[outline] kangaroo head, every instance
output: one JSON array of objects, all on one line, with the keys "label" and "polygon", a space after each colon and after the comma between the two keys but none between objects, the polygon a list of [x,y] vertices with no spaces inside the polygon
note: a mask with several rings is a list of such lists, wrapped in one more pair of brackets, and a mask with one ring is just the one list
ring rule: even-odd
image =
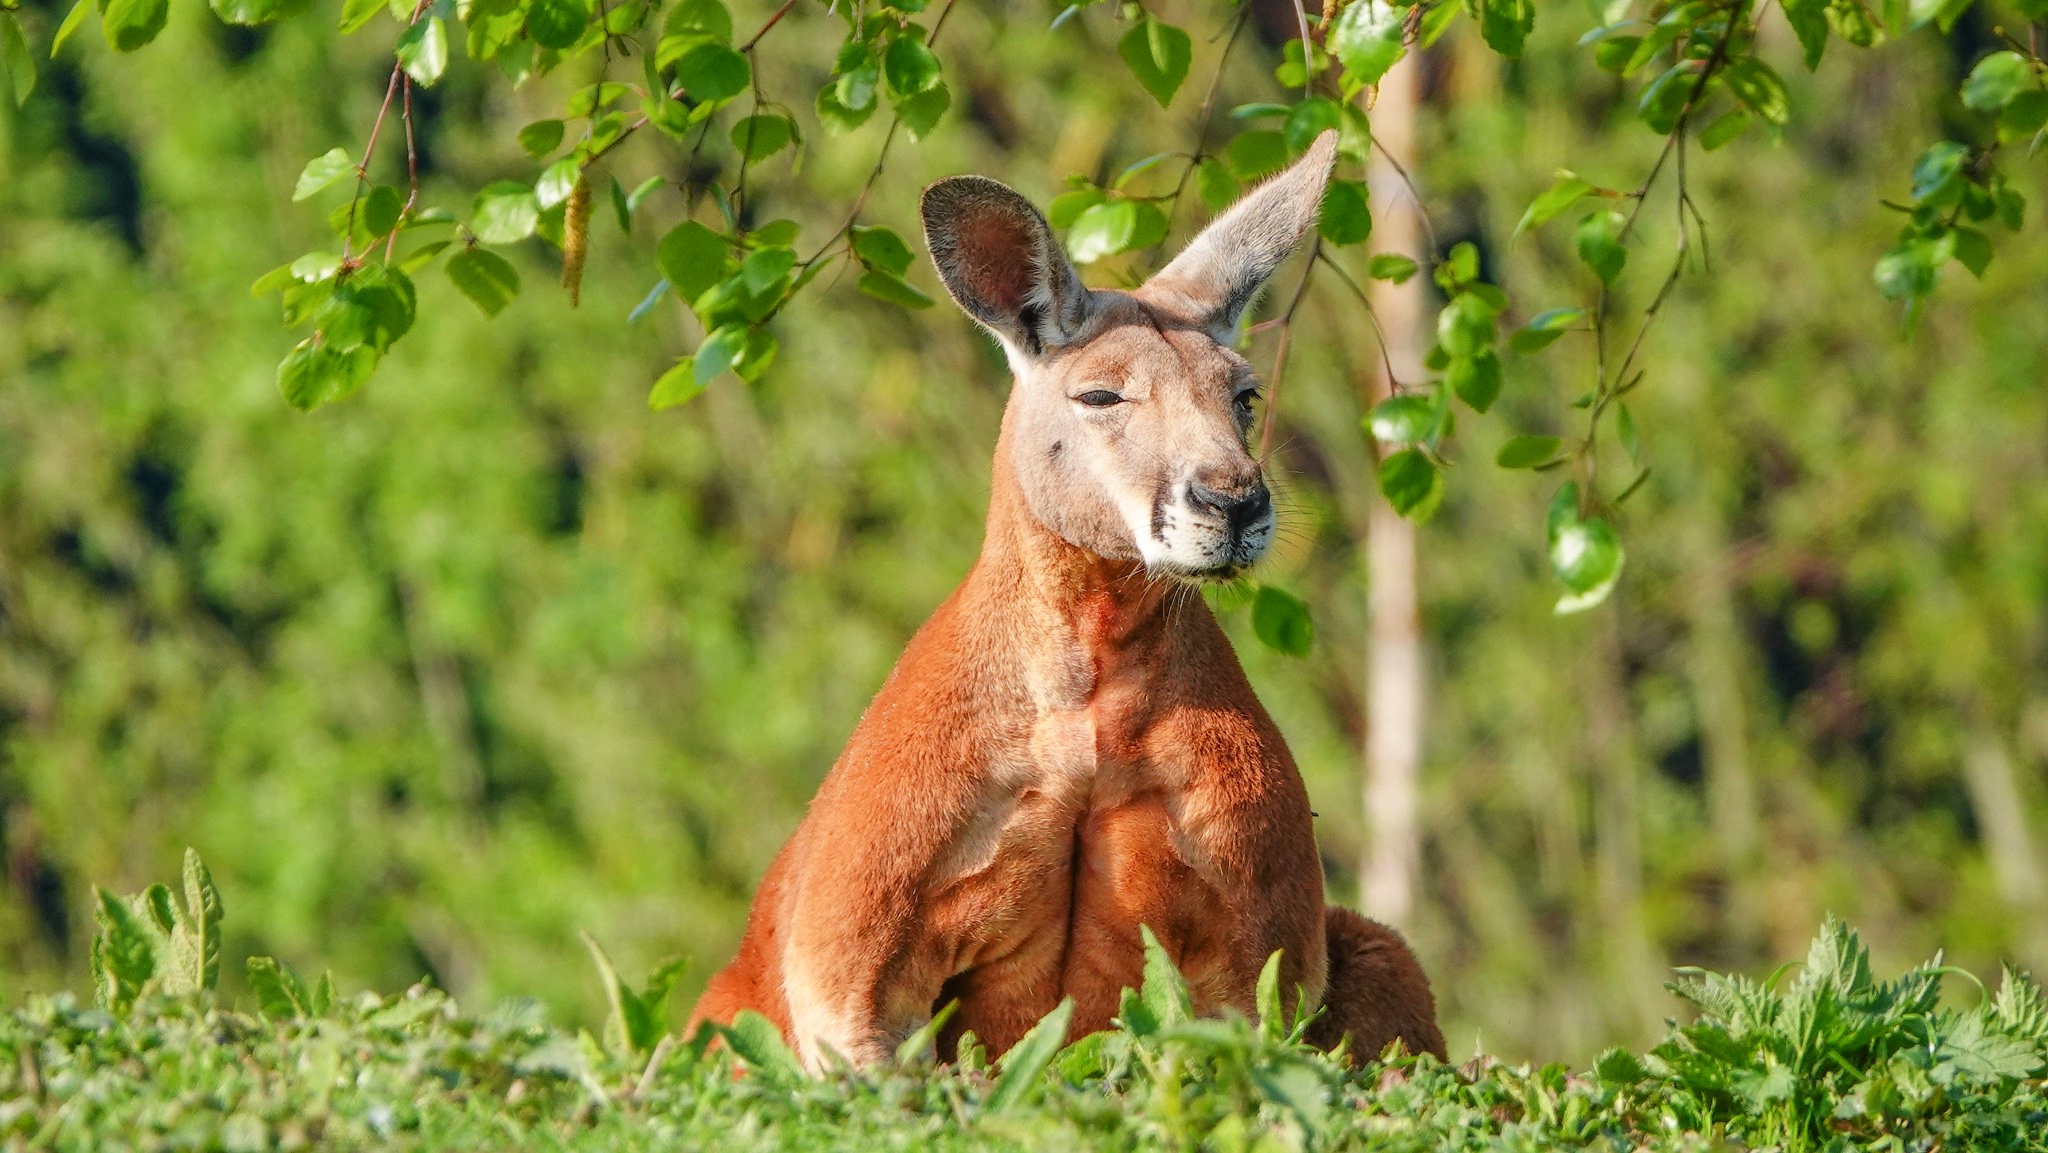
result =
[{"label": "kangaroo head", "polygon": [[1259,463],[1246,442],[1258,385],[1250,365],[1233,349],[1244,310],[1315,220],[1334,159],[1335,132],[1326,132],[1292,167],[1251,191],[1204,230],[1156,276],[1132,292],[1086,289],[1033,204],[1000,182],[970,175],[942,180],[925,190],[921,214],[934,263],[955,302],[1002,343],[1015,377],[1005,421],[1010,462],[1032,514],[1067,542],[1104,558],[1141,561],[1152,572],[1191,577],[1227,577],[1257,561],[1272,540],[1275,514]]}]

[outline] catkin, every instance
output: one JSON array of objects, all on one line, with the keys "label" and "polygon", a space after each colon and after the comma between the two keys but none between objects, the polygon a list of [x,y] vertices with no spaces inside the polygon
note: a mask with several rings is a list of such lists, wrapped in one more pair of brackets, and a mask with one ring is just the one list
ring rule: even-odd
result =
[{"label": "catkin", "polygon": [[587,251],[587,229],[590,210],[591,193],[587,182],[580,174],[566,202],[563,237],[563,285],[567,289],[571,306],[577,306],[580,299],[580,287]]}]

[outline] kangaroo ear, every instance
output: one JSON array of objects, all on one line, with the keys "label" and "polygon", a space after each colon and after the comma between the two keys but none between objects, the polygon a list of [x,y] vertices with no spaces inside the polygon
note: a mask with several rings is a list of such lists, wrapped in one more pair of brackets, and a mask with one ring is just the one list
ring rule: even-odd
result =
[{"label": "kangaroo ear", "polygon": [[922,195],[921,211],[928,247],[949,294],[968,315],[997,335],[1013,353],[1034,359],[1077,338],[1088,313],[1089,294],[1056,242],[1044,217],[1025,197],[997,181],[977,176],[959,176],[933,183]]},{"label": "kangaroo ear", "polygon": [[1149,292],[1176,294],[1221,343],[1234,342],[1239,318],[1270,277],[1317,220],[1323,195],[1334,165],[1337,133],[1332,129],[1321,134],[1302,157],[1290,167],[1255,188],[1205,228],[1184,250],[1146,284]]}]

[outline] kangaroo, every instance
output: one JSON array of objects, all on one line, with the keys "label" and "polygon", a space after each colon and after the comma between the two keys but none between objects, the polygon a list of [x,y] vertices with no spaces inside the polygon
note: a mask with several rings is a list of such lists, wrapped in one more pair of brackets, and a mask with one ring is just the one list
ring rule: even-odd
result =
[{"label": "kangaroo", "polygon": [[808,1067],[878,1063],[950,1001],[960,1005],[938,1041],[945,1060],[968,1029],[999,1055],[1066,996],[1075,1000],[1069,1039],[1109,1027],[1122,990],[1142,983],[1141,924],[1150,928],[1186,977],[1197,1013],[1254,1012],[1256,980],[1272,951],[1282,950],[1281,984],[1323,1008],[1309,1039],[1372,1055],[1392,1041],[1443,1056],[1432,991],[1413,953],[1390,928],[1326,903],[1308,798],[1296,765],[1193,582],[1235,576],[1260,558],[1275,532],[1273,502],[1246,440],[1258,381],[1233,347],[1243,311],[1314,221],[1334,162],[1335,134],[1327,131],[1294,165],[1246,195],[1134,292],[1086,289],[1040,214],[1022,195],[991,179],[962,175],[930,185],[920,205],[928,247],[951,298],[1000,342],[1015,377],[997,441],[984,548],[964,582],[915,635],[759,887],[736,958],[708,983],[690,1025],[756,1010],[774,1023]]}]

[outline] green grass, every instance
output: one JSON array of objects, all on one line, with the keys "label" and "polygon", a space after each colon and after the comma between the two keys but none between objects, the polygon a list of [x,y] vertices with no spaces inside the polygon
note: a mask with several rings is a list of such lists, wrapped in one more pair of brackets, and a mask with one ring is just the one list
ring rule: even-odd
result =
[{"label": "green grass", "polygon": [[1693,1014],[1646,1054],[1609,1051],[1587,1072],[1401,1057],[1349,1066],[1299,1044],[1305,1022],[1287,1018],[1270,966],[1257,1021],[1191,1019],[1184,987],[1155,946],[1143,991],[1126,993],[1120,1028],[1062,1048],[1065,1006],[994,1066],[970,1043],[956,1066],[933,1068],[928,1034],[909,1039],[891,1067],[807,1078],[761,1018],[684,1040],[666,1032],[671,968],[637,991],[592,946],[614,1010],[603,1039],[550,1026],[534,1002],[512,1002],[472,1017],[432,988],[342,998],[264,957],[249,962],[255,1013],[216,1004],[220,901],[197,858],[188,859],[182,902],[161,885],[127,900],[100,894],[94,1008],[65,995],[37,998],[0,1019],[0,1139],[7,1147],[257,1149],[287,1148],[878,1149],[1525,1149],[2048,1150],[2048,1002],[2027,978],[2008,972],[1997,992],[1967,990],[1963,1009],[1938,1005],[1949,969],[1933,963],[1881,982],[1853,930],[1828,923],[1803,963],[1764,982],[1685,971],[1671,987]]}]

